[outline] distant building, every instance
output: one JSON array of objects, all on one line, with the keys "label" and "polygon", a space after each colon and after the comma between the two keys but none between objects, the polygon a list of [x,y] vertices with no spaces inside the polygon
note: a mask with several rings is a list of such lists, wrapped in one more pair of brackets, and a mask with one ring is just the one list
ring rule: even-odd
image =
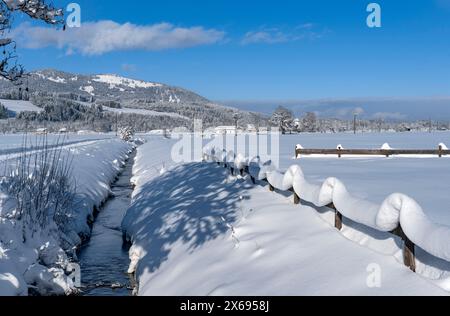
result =
[{"label": "distant building", "polygon": [[48,134],[48,132],[47,128],[40,128],[36,130],[35,133],[35,134],[40,135],[44,135]]},{"label": "distant building", "polygon": [[251,124],[248,124],[246,130],[247,132],[252,133],[256,133],[257,131],[257,127],[256,129],[255,125]]},{"label": "distant building", "polygon": [[234,134],[238,133],[238,134],[243,132],[242,130],[238,129],[237,130],[235,126],[219,126],[214,129],[215,134],[224,135]]},{"label": "distant building", "polygon": [[79,135],[88,135],[95,134],[95,132],[94,131],[86,130],[81,130],[76,133]]}]

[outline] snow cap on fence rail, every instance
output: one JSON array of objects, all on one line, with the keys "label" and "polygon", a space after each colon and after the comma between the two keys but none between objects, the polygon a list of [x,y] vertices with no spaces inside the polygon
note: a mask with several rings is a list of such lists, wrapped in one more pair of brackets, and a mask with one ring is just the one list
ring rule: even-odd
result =
[{"label": "snow cap on fence rail", "polygon": [[388,144],[390,143],[385,143],[381,146],[381,150],[392,150],[392,147]]},{"label": "snow cap on fence rail", "polygon": [[230,152],[229,150],[226,156],[226,162],[229,163],[234,163],[235,158],[235,154],[234,152],[230,150]]},{"label": "snow cap on fence rail", "polygon": [[235,160],[234,158],[234,163],[235,169],[239,170],[246,169],[244,168],[248,166],[248,158],[241,154],[237,154]]},{"label": "snow cap on fence rail", "polygon": [[269,172],[267,172],[267,178],[269,182],[273,187],[282,191],[286,191],[291,189],[292,187],[293,189],[294,178],[296,174],[300,169],[301,171],[300,166],[296,165],[292,165],[284,174],[277,170],[273,170]]},{"label": "snow cap on fence rail", "polygon": [[303,171],[299,165],[293,165],[283,174],[269,161],[262,163],[259,157],[250,159],[238,154],[234,161],[234,154],[231,150],[227,155],[232,154],[235,165],[247,161],[250,175],[258,180],[267,179],[272,186],[283,191],[293,188],[296,194],[303,199],[319,207],[326,206],[333,203],[337,210],[347,218],[355,222],[362,224],[380,231],[389,232],[401,226],[407,237],[414,243],[432,255],[450,262],[450,227],[432,222],[426,215],[420,205],[413,199],[403,194],[397,193],[391,195],[380,205],[358,198],[350,194],[344,184],[336,178],[328,178],[320,185],[311,184],[305,178]]}]

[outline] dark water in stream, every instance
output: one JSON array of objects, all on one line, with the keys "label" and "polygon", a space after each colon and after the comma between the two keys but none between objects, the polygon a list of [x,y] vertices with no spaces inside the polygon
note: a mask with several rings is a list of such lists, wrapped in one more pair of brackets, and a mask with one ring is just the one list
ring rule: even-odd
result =
[{"label": "dark water in stream", "polygon": [[81,271],[81,278],[83,287],[82,291],[82,295],[87,296],[126,296],[131,295],[133,282],[131,277],[126,273],[129,265],[128,249],[123,243],[121,228],[121,222],[125,213],[129,206],[131,201],[131,196],[133,189],[130,182],[135,153],[132,153],[124,169],[119,178],[111,187],[113,195],[100,210],[93,227],[91,239],[81,250],[79,256]]}]

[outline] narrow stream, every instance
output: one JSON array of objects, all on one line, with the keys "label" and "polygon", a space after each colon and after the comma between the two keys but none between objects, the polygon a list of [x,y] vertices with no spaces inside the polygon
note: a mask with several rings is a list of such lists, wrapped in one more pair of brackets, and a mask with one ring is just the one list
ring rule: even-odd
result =
[{"label": "narrow stream", "polygon": [[100,210],[97,216],[93,227],[91,239],[87,244],[83,246],[79,254],[79,258],[81,270],[81,278],[83,287],[82,291],[82,295],[87,296],[129,296],[132,292],[133,280],[127,273],[129,263],[128,250],[123,243],[121,228],[121,222],[125,213],[131,202],[131,196],[133,189],[130,183],[135,152],[129,158],[123,171],[119,176],[118,180],[111,186],[112,195]]}]

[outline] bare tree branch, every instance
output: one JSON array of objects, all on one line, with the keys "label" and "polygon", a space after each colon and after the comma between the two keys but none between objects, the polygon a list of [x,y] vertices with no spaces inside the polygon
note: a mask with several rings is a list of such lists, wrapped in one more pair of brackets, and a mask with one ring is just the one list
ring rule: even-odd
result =
[{"label": "bare tree branch", "polygon": [[[0,35],[3,36],[11,29],[13,13],[20,12],[25,14],[33,19],[39,20],[51,25],[60,25],[64,24],[64,10],[56,8],[51,4],[47,4],[46,0],[0,0]],[[24,74],[24,69],[21,65],[17,64],[16,45],[12,39],[8,38],[0,38],[0,67],[0,77],[15,82],[20,82],[20,80]]]}]

